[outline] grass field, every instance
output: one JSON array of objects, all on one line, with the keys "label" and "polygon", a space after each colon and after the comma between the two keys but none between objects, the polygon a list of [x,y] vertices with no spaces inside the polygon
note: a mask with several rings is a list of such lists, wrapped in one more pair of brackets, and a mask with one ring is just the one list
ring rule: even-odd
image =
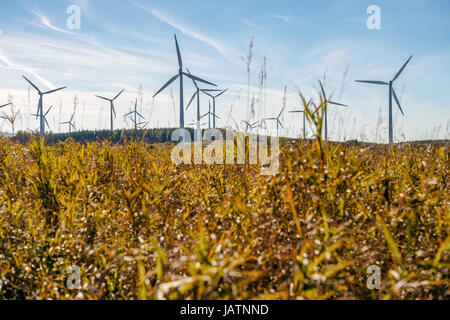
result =
[{"label": "grass field", "polygon": [[[273,177],[259,175],[259,165],[173,165],[170,156],[172,145],[130,141],[116,146],[106,142],[75,143],[71,140],[49,146],[34,140],[23,145],[4,138],[0,144],[0,299],[62,299],[69,298],[102,299],[422,299],[448,299],[450,295],[450,269],[449,151],[448,144],[437,146],[398,145],[390,155],[382,146],[323,145],[323,161],[319,149],[308,143],[287,141],[281,146],[280,173]],[[381,288],[369,290],[366,284],[369,275],[366,271],[370,265],[379,265],[381,272]],[[68,289],[66,284],[69,266],[79,266],[82,290]]]}]

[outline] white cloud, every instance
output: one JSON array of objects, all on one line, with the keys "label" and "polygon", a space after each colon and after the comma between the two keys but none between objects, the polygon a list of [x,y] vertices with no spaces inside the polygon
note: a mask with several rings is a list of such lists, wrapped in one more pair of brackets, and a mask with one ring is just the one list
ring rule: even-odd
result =
[{"label": "white cloud", "polygon": [[66,30],[65,30],[53,25],[47,16],[43,13],[38,10],[25,7],[27,11],[28,11],[32,14],[37,17],[41,24],[50,29],[57,32],[68,34],[72,34],[74,33]]},{"label": "white cloud", "polygon": [[293,18],[292,16],[284,15],[277,14],[277,15],[272,16],[275,18],[280,19],[287,23],[291,23]]},{"label": "white cloud", "polygon": [[3,33],[2,29],[0,29],[0,35],[4,34]]}]

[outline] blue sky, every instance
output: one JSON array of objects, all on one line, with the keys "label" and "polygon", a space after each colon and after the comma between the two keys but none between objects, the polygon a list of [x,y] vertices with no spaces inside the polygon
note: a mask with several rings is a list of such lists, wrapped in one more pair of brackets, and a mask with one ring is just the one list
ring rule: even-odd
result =
[{"label": "blue sky", "polygon": [[[55,105],[49,117],[53,131],[66,130],[57,123],[68,119],[73,109],[73,97],[77,95],[76,123],[83,128],[108,128],[109,107],[93,94],[113,96],[122,89],[127,89],[116,103],[118,114],[115,127],[131,126],[122,117],[130,108],[141,84],[144,90],[143,104],[139,107],[153,126],[178,125],[178,111],[174,112],[169,88],[153,101],[152,96],[177,70],[173,33],[177,34],[185,64],[191,72],[230,90],[218,102],[219,126],[234,126],[247,117],[247,69],[242,58],[246,56],[250,39],[255,39],[251,68],[251,97],[259,98],[258,75],[263,59],[267,57],[267,78],[265,100],[256,102],[255,120],[275,115],[281,109],[284,89],[287,85],[287,110],[299,108],[298,87],[307,97],[312,96],[317,102],[317,79],[324,79],[327,93],[333,94],[334,99],[349,105],[347,109],[329,108],[329,130],[332,140],[354,139],[386,142],[387,134],[388,88],[354,83],[354,79],[390,80],[410,55],[415,56],[395,84],[406,116],[394,109],[394,130],[396,140],[435,138],[449,138],[450,107],[447,92],[450,81],[449,2],[445,0],[426,1],[422,0],[363,1],[359,0],[306,1],[161,1],[47,0],[43,1],[1,1],[0,9],[0,105],[12,94],[15,108],[22,110],[18,129],[35,128],[39,123],[26,114],[34,112],[38,96],[32,91],[28,99],[26,82],[20,77],[24,73],[44,89],[68,85],[67,90],[45,98],[45,106]],[[66,27],[67,7],[74,4],[81,8],[81,30],[70,30]],[[381,30],[370,30],[366,27],[367,9],[372,4],[381,8]],[[301,116],[284,113],[285,135],[298,136],[301,130]],[[191,83],[187,83],[185,101],[189,100],[194,90]],[[172,89],[178,109],[178,84],[174,83]],[[196,117],[193,108],[185,114],[186,122]],[[208,111],[205,97],[202,101],[202,112]],[[7,123],[0,122],[0,130],[8,131]],[[275,124],[267,123],[269,130]]]}]

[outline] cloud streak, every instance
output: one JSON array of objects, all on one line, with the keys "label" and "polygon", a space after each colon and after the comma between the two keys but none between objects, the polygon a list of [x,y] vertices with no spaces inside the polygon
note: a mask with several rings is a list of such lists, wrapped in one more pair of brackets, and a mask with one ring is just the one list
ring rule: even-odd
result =
[{"label": "cloud streak", "polygon": [[25,9],[36,17],[37,17],[41,24],[46,27],[56,32],[67,34],[73,34],[73,32],[68,31],[55,26],[54,26],[46,15],[38,10],[32,9],[28,7],[25,6]]},{"label": "cloud streak", "polygon": [[236,63],[236,60],[231,57],[228,52],[230,50],[222,44],[213,39],[193,30],[190,28],[177,22],[176,22],[162,14],[156,10],[147,8],[139,4],[132,2],[136,7],[150,14],[159,20],[165,23],[178,30],[184,34],[207,44],[215,49],[224,57],[231,62]]},{"label": "cloud streak", "polygon": [[253,23],[246,19],[243,19],[242,22],[243,23],[253,28],[260,30],[266,30],[266,28],[264,28]]},{"label": "cloud streak", "polygon": [[273,16],[274,18],[283,20],[283,21],[287,23],[291,23],[292,21],[293,16],[292,18],[292,16],[284,15],[277,14]]},{"label": "cloud streak", "polygon": [[42,83],[48,87],[50,89],[54,89],[55,87],[51,82],[42,77],[38,74],[32,69],[28,67],[22,66],[13,62],[6,57],[0,49],[0,61],[3,61],[4,64],[9,67],[12,68],[31,74]]}]

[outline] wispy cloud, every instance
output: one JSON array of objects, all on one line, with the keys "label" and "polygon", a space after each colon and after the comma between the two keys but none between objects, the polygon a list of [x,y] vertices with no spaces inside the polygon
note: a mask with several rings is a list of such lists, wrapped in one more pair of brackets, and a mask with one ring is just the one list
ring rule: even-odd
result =
[{"label": "wispy cloud", "polygon": [[55,87],[52,83],[39,75],[32,69],[28,67],[22,66],[13,62],[6,57],[0,49],[0,61],[3,61],[4,64],[9,67],[12,68],[23,71],[27,73],[31,74],[50,89],[54,89]]},{"label": "wispy cloud", "polygon": [[25,6],[25,9],[38,18],[39,22],[44,26],[54,31],[67,34],[72,34],[74,33],[67,30],[62,29],[52,24],[50,20],[45,14],[40,11],[36,9],[28,8],[30,7]]},{"label": "wispy cloud", "polygon": [[3,33],[2,29],[0,29],[0,35],[4,34]]},{"label": "wispy cloud", "polygon": [[236,59],[235,59],[229,55],[230,49],[225,46],[217,41],[194,30],[189,27],[182,24],[174,21],[158,11],[153,9],[147,8],[139,4],[133,2],[133,5],[148,13],[152,15],[161,21],[166,23],[172,27],[178,30],[184,34],[207,44],[214,48],[224,57],[231,62],[236,63]]},{"label": "wispy cloud", "polygon": [[242,22],[243,23],[253,28],[260,30],[266,30],[266,29],[253,23],[246,19],[243,19]]},{"label": "wispy cloud", "polygon": [[273,16],[274,18],[283,20],[283,21],[287,23],[291,23],[293,19],[293,17],[292,16],[284,15],[277,14]]}]

